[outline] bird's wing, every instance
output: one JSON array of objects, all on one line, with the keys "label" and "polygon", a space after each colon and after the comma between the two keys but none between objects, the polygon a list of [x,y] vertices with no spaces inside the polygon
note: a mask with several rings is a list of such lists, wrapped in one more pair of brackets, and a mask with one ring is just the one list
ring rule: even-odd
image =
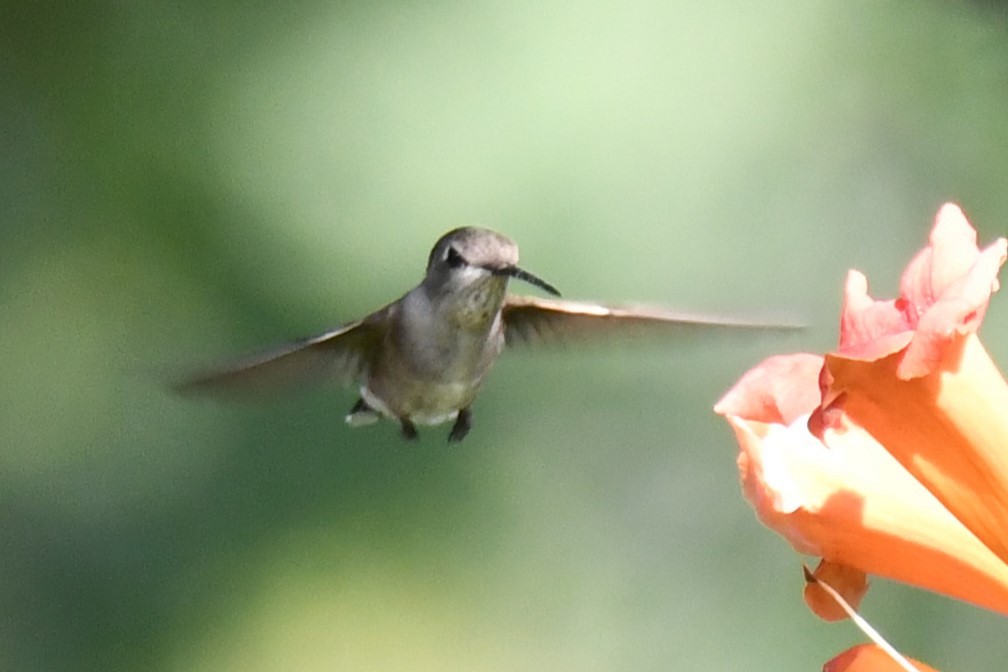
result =
[{"label": "bird's wing", "polygon": [[798,324],[768,323],[685,313],[659,307],[642,305],[610,306],[587,302],[581,302],[524,296],[507,295],[502,311],[506,343],[510,346],[521,344],[534,345],[608,336],[644,336],[670,333],[681,334],[708,332],[712,329],[735,329],[790,330],[802,327]]},{"label": "bird's wing", "polygon": [[347,387],[359,379],[370,357],[371,350],[382,337],[381,320],[375,320],[373,316],[346,324],[316,336],[303,339],[201,373],[176,383],[174,389],[183,394],[209,394],[227,396],[247,396],[312,382],[333,382]]}]

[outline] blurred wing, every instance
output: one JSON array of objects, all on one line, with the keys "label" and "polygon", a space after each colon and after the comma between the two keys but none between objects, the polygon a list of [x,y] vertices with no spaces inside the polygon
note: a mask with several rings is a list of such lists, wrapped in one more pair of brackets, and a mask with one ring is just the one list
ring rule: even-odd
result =
[{"label": "blurred wing", "polygon": [[592,303],[508,295],[502,310],[506,343],[510,346],[521,344],[535,345],[593,338],[679,334],[708,333],[712,330],[746,329],[779,330],[791,330],[801,328],[799,324],[768,323],[690,314],[653,306],[633,305],[618,307]]},{"label": "blurred wing", "polygon": [[360,378],[374,344],[381,338],[380,324],[367,318],[343,326],[317,336],[300,340],[200,374],[176,384],[175,390],[184,394],[209,394],[227,396],[246,396],[312,382],[333,382],[347,387]]}]

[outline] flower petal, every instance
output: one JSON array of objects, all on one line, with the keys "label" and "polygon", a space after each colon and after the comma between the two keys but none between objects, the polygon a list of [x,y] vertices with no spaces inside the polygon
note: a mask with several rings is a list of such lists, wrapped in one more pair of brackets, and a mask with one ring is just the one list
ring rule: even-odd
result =
[{"label": "flower petal", "polygon": [[929,246],[922,250],[907,267],[901,279],[900,294],[914,305],[923,307],[930,306],[940,300],[945,291],[968,273],[977,256],[976,233],[958,206],[949,202],[940,209],[929,237]]},{"label": "flower petal", "polygon": [[868,293],[867,279],[860,272],[852,270],[848,274],[845,289],[845,298],[841,316],[840,335],[840,350],[848,357],[854,359],[871,360],[897,352],[908,346],[913,337],[913,330],[917,322],[916,313],[904,311],[905,304],[899,304],[895,301],[879,301],[872,299]]},{"label": "flower petal", "polygon": [[822,356],[809,354],[794,354],[772,357],[767,359],[746,373],[722,398],[714,407],[715,412],[724,416],[733,415],[760,422],[787,425],[802,415],[806,415],[819,406],[820,394],[816,381],[824,361]]},{"label": "flower petal", "polygon": [[[876,645],[868,644],[863,644],[849,649],[832,659],[823,666],[823,672],[905,672],[905,670],[884,651]],[[918,661],[910,659],[911,663],[922,672],[938,672],[936,669]]]},{"label": "flower petal", "polygon": [[981,252],[976,245],[976,233],[957,206],[947,204],[940,211],[927,248],[908,266],[901,281],[901,295],[920,311],[921,315],[914,337],[897,373],[904,378],[926,375],[940,365],[945,350],[957,335],[976,332],[982,322],[992,293],[998,289],[997,273],[1008,256],[1008,240],[1000,239]]},{"label": "flower petal", "polygon": [[904,379],[926,375],[937,368],[957,335],[976,332],[982,322],[991,294],[998,289],[997,273],[1008,257],[1008,241],[1002,237],[982,251],[976,246],[976,234],[957,205],[947,203],[939,212],[930,236],[929,245],[910,262],[901,278],[899,299],[876,302],[868,295],[866,278],[856,271],[850,272],[846,286],[839,347],[835,355],[858,360],[876,359],[901,352],[897,375]]}]

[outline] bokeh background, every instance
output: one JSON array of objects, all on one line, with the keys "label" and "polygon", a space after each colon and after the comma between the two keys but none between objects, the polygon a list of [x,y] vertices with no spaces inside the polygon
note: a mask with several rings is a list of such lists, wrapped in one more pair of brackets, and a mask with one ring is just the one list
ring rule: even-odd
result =
[{"label": "bokeh background", "polygon": [[[737,488],[734,439],[710,407],[744,370],[773,352],[824,351],[834,343],[843,276],[852,267],[866,271],[878,296],[893,296],[902,266],[922,246],[941,202],[960,201],[987,243],[1008,229],[1008,24],[1001,4],[897,0],[728,3],[610,2],[83,2],[7,3],[0,15],[0,670],[810,670],[861,638],[850,624],[822,624],[802,605],[799,557],[756,521]],[[420,278],[431,243],[449,227],[487,225],[519,241],[523,264],[576,298],[648,301],[731,315],[801,317],[811,328],[793,336],[720,335],[687,342],[514,353],[500,361],[475,408],[475,430],[461,447],[445,446],[446,426],[404,445],[391,424],[351,431],[341,420],[356,396],[328,388],[245,405],[195,403],[169,395],[164,382],[190,367],[330,327],[392,300]],[[901,649],[945,669],[1002,670],[1008,651],[1003,618],[912,589],[878,580],[863,610]],[[1008,305],[998,296],[982,333],[994,359],[1008,365]]]}]

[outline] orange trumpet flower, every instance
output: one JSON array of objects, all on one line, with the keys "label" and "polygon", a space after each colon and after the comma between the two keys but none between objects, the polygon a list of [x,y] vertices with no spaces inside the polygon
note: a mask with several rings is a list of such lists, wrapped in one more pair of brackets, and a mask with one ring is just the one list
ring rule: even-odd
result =
[{"label": "orange trumpet flower", "polygon": [[[1002,238],[980,251],[975,232],[957,206],[949,204],[940,209],[927,247],[916,256],[903,274],[898,299],[879,302],[868,297],[865,277],[854,270],[848,276],[838,349],[824,356],[800,354],[770,358],[747,373],[714,407],[732,426],[740,445],[738,461],[743,491],[762,522],[784,536],[798,552],[823,558],[822,571],[854,605],[865,590],[865,574],[880,575],[947,595],[1008,615],[1008,385],[976,336],[992,293],[998,289],[997,274],[1008,255],[1008,241]],[[834,617],[811,590],[806,600],[824,617]]]}]

